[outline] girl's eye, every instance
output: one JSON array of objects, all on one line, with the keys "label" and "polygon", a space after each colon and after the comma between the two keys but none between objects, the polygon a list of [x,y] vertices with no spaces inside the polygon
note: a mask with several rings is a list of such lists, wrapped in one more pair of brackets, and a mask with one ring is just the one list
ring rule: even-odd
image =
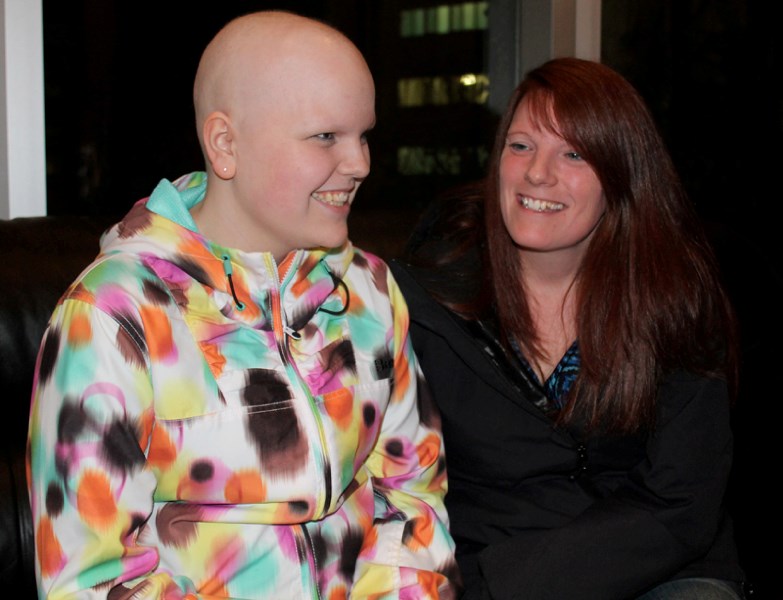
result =
[{"label": "girl's eye", "polygon": [[331,132],[327,132],[325,133],[321,133],[313,136],[322,141],[326,141],[330,142],[335,140],[335,134]]},{"label": "girl's eye", "polygon": [[579,161],[583,160],[583,158],[578,152],[574,151],[568,151],[570,152],[566,152],[565,156],[570,159]]}]

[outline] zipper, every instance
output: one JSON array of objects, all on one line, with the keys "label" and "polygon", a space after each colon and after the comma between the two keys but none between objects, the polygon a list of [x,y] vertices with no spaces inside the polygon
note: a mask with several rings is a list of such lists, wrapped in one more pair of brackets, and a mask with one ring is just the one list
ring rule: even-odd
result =
[{"label": "zipper", "polygon": [[322,596],[317,575],[318,571],[317,557],[312,540],[305,523],[300,526],[304,539],[304,543],[307,547],[307,559],[311,577],[312,579],[312,587],[315,591],[317,600],[321,600]]},{"label": "zipper", "polygon": [[300,334],[289,327],[285,319],[285,314],[282,308],[282,296],[290,275],[296,270],[293,265],[298,264],[301,257],[301,251],[291,262],[291,266],[285,273],[280,276],[276,262],[271,254],[265,253],[265,260],[267,267],[273,276],[275,286],[269,296],[269,306],[272,317],[272,324],[279,355],[289,379],[306,399],[318,433],[318,439],[320,450],[315,456],[317,466],[321,471],[324,483],[321,495],[321,502],[315,507],[314,518],[319,518],[323,516],[331,502],[332,494],[331,467],[327,458],[327,450],[326,437],[322,420],[315,400],[299,371],[297,366],[291,355],[289,345],[289,339],[301,339]]}]

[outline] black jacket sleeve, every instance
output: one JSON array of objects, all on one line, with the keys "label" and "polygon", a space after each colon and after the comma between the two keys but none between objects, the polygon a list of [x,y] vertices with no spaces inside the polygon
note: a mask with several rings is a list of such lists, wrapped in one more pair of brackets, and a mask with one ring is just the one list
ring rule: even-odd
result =
[{"label": "black jacket sleeve", "polygon": [[722,515],[723,497],[731,463],[732,447],[727,388],[722,381],[678,373],[668,377],[659,389],[657,426],[647,441],[645,458],[629,473],[626,483],[595,503],[564,527],[523,533],[488,547],[480,553],[480,566],[491,597],[496,600],[516,599],[601,600],[632,598],[675,574],[688,564],[707,553],[715,538]]}]

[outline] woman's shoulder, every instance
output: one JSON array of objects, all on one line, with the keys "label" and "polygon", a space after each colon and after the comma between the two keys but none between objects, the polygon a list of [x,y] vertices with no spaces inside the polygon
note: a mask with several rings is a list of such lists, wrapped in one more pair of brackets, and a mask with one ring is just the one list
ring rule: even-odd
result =
[{"label": "woman's shoulder", "polygon": [[705,419],[714,423],[728,420],[731,405],[728,385],[726,379],[717,375],[701,374],[686,370],[672,370],[662,376],[657,390],[656,407],[656,427],[660,427],[672,421],[681,420],[686,415],[696,416],[698,420]]},{"label": "woman's shoulder", "polygon": [[405,249],[405,256],[421,261],[437,259],[446,251],[451,251],[466,244],[482,240],[484,233],[483,184],[478,181],[450,188],[433,199],[424,209],[409,239]]},{"label": "woman's shoulder", "polygon": [[474,183],[452,189],[433,200],[423,212],[407,244],[403,256],[393,262],[393,270],[403,270],[422,290],[453,311],[464,315],[462,307],[472,314],[481,303],[481,294],[486,274],[484,262],[484,234],[483,207],[480,183]]}]

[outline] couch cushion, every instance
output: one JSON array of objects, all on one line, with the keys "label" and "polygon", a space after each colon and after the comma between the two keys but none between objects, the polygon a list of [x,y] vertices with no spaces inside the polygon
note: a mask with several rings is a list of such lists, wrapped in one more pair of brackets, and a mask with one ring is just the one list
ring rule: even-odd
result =
[{"label": "couch cushion", "polygon": [[18,589],[20,597],[35,597],[33,574],[33,532],[25,476],[25,450],[33,373],[39,345],[47,322],[60,296],[79,273],[98,254],[100,234],[117,218],[109,217],[29,217],[0,221],[0,281],[3,289],[0,295],[0,400],[3,406],[3,414],[0,420],[0,589]]}]

